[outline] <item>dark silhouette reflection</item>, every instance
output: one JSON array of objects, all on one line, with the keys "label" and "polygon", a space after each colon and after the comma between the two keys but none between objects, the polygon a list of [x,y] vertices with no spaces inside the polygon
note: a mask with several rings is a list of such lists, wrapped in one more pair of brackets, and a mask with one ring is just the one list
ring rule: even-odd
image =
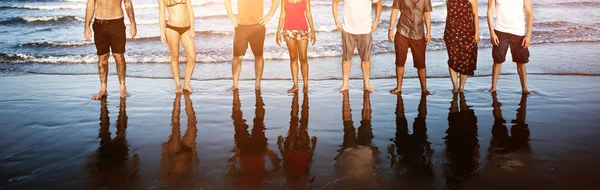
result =
[{"label": "dark silhouette reflection", "polygon": [[[428,140],[426,123],[427,105],[426,96],[422,94],[418,108],[418,114],[413,123],[413,133],[409,135],[407,120],[405,116],[403,100],[401,95],[397,95],[396,118],[396,132],[394,142],[394,144],[390,145],[388,151],[391,156],[391,167],[396,168],[396,170],[400,176],[413,177],[424,177],[433,178],[432,162],[432,157],[433,151],[430,146],[431,143]],[[393,152],[396,148],[397,155]],[[397,159],[399,159],[399,163],[397,163]]]},{"label": "dark silhouette reflection", "polygon": [[353,124],[349,97],[348,91],[343,92],[342,116],[344,129],[344,136],[342,145],[338,155],[336,157],[336,167],[340,169],[345,176],[354,177],[368,177],[373,171],[375,155],[379,153],[376,147],[372,145],[373,136],[371,122],[371,115],[370,92],[364,90],[363,101],[363,107],[361,113],[362,119],[358,131],[358,135],[356,135],[356,130]]},{"label": "dark silhouette reflection", "polygon": [[283,157],[283,165],[286,176],[288,180],[296,180],[308,176],[310,167],[316,146],[317,139],[314,135],[311,139],[308,133],[309,110],[308,93],[303,94],[301,117],[298,117],[299,108],[298,101],[298,93],[295,92],[293,98],[290,115],[290,127],[288,131],[287,137],[278,136],[278,147]]},{"label": "dark silhouette reflection", "polygon": [[[477,132],[478,128],[477,123],[477,118],[473,110],[468,106],[463,93],[457,93],[459,94],[454,94],[448,117],[449,127],[446,132],[447,136],[445,138],[446,150],[445,155],[447,160],[447,164],[445,169],[446,181],[448,185],[452,186],[475,172],[479,169],[479,143],[477,137]],[[460,96],[460,101],[458,100],[458,96]]]},{"label": "dark silhouette reflection", "polygon": [[196,148],[197,126],[196,127],[197,121],[192,102],[188,93],[184,94],[185,104],[185,111],[187,118],[187,128],[182,138],[181,135],[180,111],[181,103],[181,94],[176,94],[174,98],[171,122],[171,134],[169,137],[168,141],[162,144],[161,169],[161,179],[167,181],[169,186],[172,188],[183,188],[191,184],[195,176],[198,163],[198,154]]},{"label": "dark silhouette reflection", "polygon": [[100,127],[99,131],[100,145],[94,154],[89,156],[89,162],[87,163],[88,175],[92,188],[96,189],[103,188],[113,189],[134,188],[139,188],[138,179],[138,173],[140,164],[138,155],[135,152],[131,157],[129,147],[126,138],[126,131],[128,118],[126,112],[126,99],[121,99],[120,101],[118,117],[116,123],[116,135],[113,139],[110,130],[110,120],[106,97],[101,99],[100,120]]},{"label": "dark silhouette reflection", "polygon": [[[522,95],[520,101],[517,111],[516,119],[510,122],[514,124],[511,129],[511,136],[509,136],[508,130],[506,125],[506,121],[503,117],[501,108],[502,104],[498,101],[496,93],[492,93],[492,97],[493,101],[492,106],[493,106],[494,124],[492,130],[492,137],[490,141],[490,146],[488,150],[488,160],[492,159],[496,157],[506,158],[506,154],[516,151],[525,151],[525,153],[531,152],[531,148],[529,145],[529,141],[530,131],[528,126],[525,122],[526,118],[526,113],[527,95]],[[499,166],[503,168],[503,165]]]},{"label": "dark silhouette reflection", "polygon": [[[238,90],[235,90],[233,95],[232,116],[235,132],[234,138],[235,142],[235,147],[233,148],[234,156],[227,161],[230,163],[230,174],[242,185],[248,185],[252,186],[261,184],[268,176],[271,173],[278,168],[280,160],[274,151],[268,149],[267,144],[268,140],[265,135],[265,128],[264,119],[265,113],[264,104],[260,90],[256,91],[255,116],[250,134],[248,130],[249,126],[247,125],[242,113]],[[272,169],[265,168],[265,158],[268,158],[272,164]]]}]

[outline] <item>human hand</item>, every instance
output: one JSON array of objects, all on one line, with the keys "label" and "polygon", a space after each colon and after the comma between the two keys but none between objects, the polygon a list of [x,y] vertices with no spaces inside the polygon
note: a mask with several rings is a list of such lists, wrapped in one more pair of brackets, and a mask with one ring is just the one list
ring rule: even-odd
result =
[{"label": "human hand", "polygon": [[166,42],[166,35],[163,33],[162,32],[160,38],[162,43],[165,44]]},{"label": "human hand", "polygon": [[280,31],[277,31],[276,36],[276,44],[279,46],[281,46],[282,39],[282,35]]},{"label": "human hand", "polygon": [[428,33],[425,37],[425,43],[429,43],[431,39],[431,34]]},{"label": "human hand", "polygon": [[393,30],[389,30],[388,35],[388,39],[390,42],[394,42],[395,36],[395,32]]},{"label": "human hand", "polygon": [[272,17],[271,15],[266,15],[268,16],[262,17],[260,19],[260,25],[265,26],[267,23],[268,25],[268,23]]},{"label": "human hand", "polygon": [[496,32],[492,32],[490,35],[490,39],[492,44],[496,46],[500,45],[499,44],[499,40],[496,34],[494,33]]},{"label": "human hand", "polygon": [[92,35],[92,33],[89,27],[85,27],[84,30],[84,36],[87,41],[91,41]]},{"label": "human hand", "polygon": [[314,31],[312,31],[310,35],[310,41],[312,44],[314,46],[316,42],[316,36]]},{"label": "human hand", "polygon": [[377,27],[378,27],[379,21],[375,21],[371,26],[371,31],[369,32],[374,33],[372,32],[376,31]]},{"label": "human hand", "polygon": [[528,48],[531,44],[531,35],[526,35],[523,40],[522,43],[522,47],[524,48]]},{"label": "human hand", "polygon": [[137,32],[136,24],[134,23],[130,25],[130,35],[132,39],[136,36]]},{"label": "human hand", "polygon": [[474,37],[474,42],[473,40],[474,43],[478,43],[478,42],[480,39],[479,31],[478,33],[477,31]]},{"label": "human hand", "polygon": [[343,23],[336,21],[336,23],[335,23],[338,30],[341,32],[343,31]]},{"label": "human hand", "polygon": [[189,34],[189,38],[193,40],[195,36],[195,30],[192,28],[191,27],[189,31],[188,29]]},{"label": "human hand", "polygon": [[237,18],[232,18],[230,19],[233,29],[234,27],[234,29],[238,27],[239,21],[238,22]]}]

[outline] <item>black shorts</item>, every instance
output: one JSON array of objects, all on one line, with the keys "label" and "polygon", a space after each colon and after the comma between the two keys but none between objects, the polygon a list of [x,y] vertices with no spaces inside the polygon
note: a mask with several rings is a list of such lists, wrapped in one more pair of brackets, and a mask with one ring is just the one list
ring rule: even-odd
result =
[{"label": "black shorts", "polygon": [[106,20],[94,19],[92,26],[94,33],[94,40],[97,51],[97,55],[103,55],[108,53],[112,51],[112,53],[125,53],[126,37],[126,28],[123,17],[118,19]]},{"label": "black shorts", "polygon": [[233,46],[234,57],[244,56],[248,47],[249,43],[254,56],[263,56],[263,50],[266,32],[266,28],[258,23],[254,25],[239,25],[235,29],[234,39]]},{"label": "black shorts", "polygon": [[522,48],[522,42],[525,36],[519,36],[512,34],[502,32],[495,30],[495,32],[499,40],[499,45],[497,46],[493,45],[492,52],[494,63],[501,63],[505,62],[506,56],[509,46],[510,46],[513,62],[520,63],[528,63],[530,54],[528,48]]}]

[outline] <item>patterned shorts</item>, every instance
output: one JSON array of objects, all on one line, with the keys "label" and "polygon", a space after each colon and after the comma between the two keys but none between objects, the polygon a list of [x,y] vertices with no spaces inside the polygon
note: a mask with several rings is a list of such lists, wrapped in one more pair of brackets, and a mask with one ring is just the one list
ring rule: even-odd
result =
[{"label": "patterned shorts", "polygon": [[306,40],[310,37],[309,36],[308,30],[284,30],[283,33],[284,40],[288,41],[289,40]]}]

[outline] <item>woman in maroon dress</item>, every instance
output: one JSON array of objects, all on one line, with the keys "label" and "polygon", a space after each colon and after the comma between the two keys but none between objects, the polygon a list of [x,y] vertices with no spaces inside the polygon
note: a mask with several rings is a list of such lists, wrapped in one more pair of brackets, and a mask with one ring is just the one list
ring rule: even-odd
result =
[{"label": "woman in maroon dress", "polygon": [[[479,24],[477,0],[447,0],[446,6],[447,8],[447,12],[446,25],[444,35],[444,39],[448,53],[449,58],[448,62],[450,75],[451,80],[453,84],[453,93],[460,92],[464,92],[464,87],[468,75],[473,75],[476,69],[477,59],[477,52],[478,48],[477,43],[479,40]],[[460,73],[460,85],[458,85],[458,76]]]}]

